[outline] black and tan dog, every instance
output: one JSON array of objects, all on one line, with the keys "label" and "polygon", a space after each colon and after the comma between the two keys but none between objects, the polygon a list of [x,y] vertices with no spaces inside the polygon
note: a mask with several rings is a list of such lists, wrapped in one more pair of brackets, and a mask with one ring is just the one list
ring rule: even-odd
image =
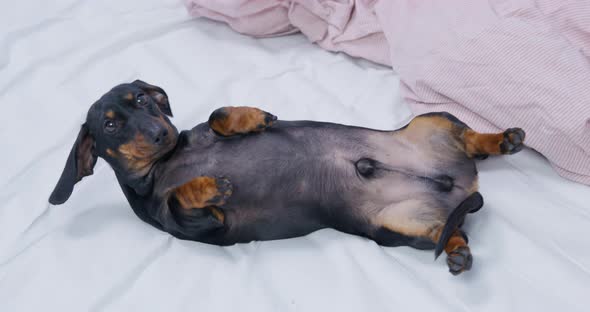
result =
[{"label": "black and tan dog", "polygon": [[275,116],[255,108],[245,107],[224,107],[213,112],[208,122],[179,134],[167,117],[172,115],[166,93],[161,88],[139,81],[115,87],[92,105],[69,156],[61,177],[49,200],[53,204],[62,204],[69,198],[76,183],[92,173],[97,157],[102,157],[113,167],[120,185],[132,208],[142,220],[179,238],[221,245],[258,240],[270,240],[299,236],[327,227],[369,238],[384,246],[408,245],[420,249],[435,249],[436,257],[445,249],[450,273],[457,274],[470,269],[472,260],[466,236],[460,229],[466,214],[478,210],[482,204],[474,158],[519,152],[526,134],[520,129],[514,128],[498,134],[481,134],[472,130],[456,118],[446,113],[432,113],[416,117],[404,128],[394,131],[381,131],[329,123],[305,121],[277,121]]}]

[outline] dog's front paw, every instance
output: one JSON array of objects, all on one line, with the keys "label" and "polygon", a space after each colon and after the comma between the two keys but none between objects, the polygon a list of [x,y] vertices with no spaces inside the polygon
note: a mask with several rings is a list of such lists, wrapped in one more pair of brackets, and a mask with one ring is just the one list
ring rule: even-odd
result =
[{"label": "dog's front paw", "polygon": [[260,132],[267,128],[271,127],[276,121],[277,117],[269,113],[254,107],[223,107],[213,112],[209,120],[209,125],[213,131],[220,135],[224,136],[241,135],[256,132]]},{"label": "dog's front paw", "polygon": [[257,127],[260,129],[271,127],[278,118],[276,116],[264,111],[261,111],[262,114],[263,112],[263,116],[264,116],[261,123],[259,123]]},{"label": "dog's front paw", "polygon": [[255,108],[248,108],[248,115],[246,115],[249,123],[251,124],[252,131],[247,131],[243,130],[242,133],[253,132],[259,132],[264,130],[270,127],[272,127],[278,118],[274,115],[262,110]]},{"label": "dog's front paw", "polygon": [[233,187],[231,183],[227,178],[221,177],[216,177],[200,176],[202,177],[197,177],[186,183],[176,188],[173,193],[173,197],[175,198],[182,208],[189,209],[200,208],[204,208],[208,206],[222,206],[232,194],[233,190]]},{"label": "dog's front paw", "polygon": [[457,275],[463,272],[471,269],[473,260],[469,247],[465,246],[461,246],[449,253],[447,257],[447,264],[452,275]]},{"label": "dog's front paw", "polygon": [[207,205],[217,206],[221,206],[225,204],[233,192],[233,185],[228,179],[223,177],[218,177],[220,178],[216,178],[216,184],[217,190],[217,194],[207,201]]},{"label": "dog's front paw", "polygon": [[525,133],[522,129],[518,128],[511,128],[503,132],[503,140],[500,145],[500,149],[502,154],[513,154],[518,152],[522,150],[525,137]]}]

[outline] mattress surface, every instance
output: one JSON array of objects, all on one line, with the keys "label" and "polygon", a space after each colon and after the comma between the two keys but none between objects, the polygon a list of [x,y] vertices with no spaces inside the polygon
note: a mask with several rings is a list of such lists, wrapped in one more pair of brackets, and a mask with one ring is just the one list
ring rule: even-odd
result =
[{"label": "mattress surface", "polygon": [[57,310],[62,311],[351,311],[496,311],[519,310],[546,311],[587,311],[590,299],[590,188],[558,177],[543,157],[530,149],[509,157],[490,158],[479,163],[480,189],[486,202],[482,210],[465,221],[474,260],[473,270],[456,277],[449,274],[443,256],[436,262],[432,251],[419,251],[408,247],[384,248],[369,240],[325,229],[300,238],[221,247],[179,240],[140,221],[129,207],[108,164],[99,159],[93,175],[78,183],[70,200],[62,206],[49,206],[47,199],[61,173],[72,144],[90,105],[115,84],[140,79],[163,87],[169,95],[176,127],[184,130],[206,120],[215,108],[231,105],[257,106],[287,120],[320,120],[383,129],[394,129],[404,125],[412,116],[398,94],[398,78],[390,69],[319,49],[300,36],[258,40],[236,34],[222,24],[190,18],[178,0],[80,1],[15,1],[0,12],[0,149],[0,300],[3,311]]}]

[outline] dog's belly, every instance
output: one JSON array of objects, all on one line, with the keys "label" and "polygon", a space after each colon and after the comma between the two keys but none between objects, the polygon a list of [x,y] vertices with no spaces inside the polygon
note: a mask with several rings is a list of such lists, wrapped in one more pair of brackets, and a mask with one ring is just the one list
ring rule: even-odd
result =
[{"label": "dog's belly", "polygon": [[[437,196],[446,203],[440,208],[447,210],[464,195],[460,192],[449,190],[441,190],[440,181],[447,171],[454,175],[468,175],[465,170],[443,164],[456,162],[453,155],[439,155],[430,151],[428,147],[421,148],[419,142],[405,142],[396,137],[395,132],[384,132],[361,128],[314,122],[287,122],[283,121],[262,133],[230,138],[221,138],[201,124],[187,134],[186,146],[178,151],[165,165],[166,176],[156,180],[156,189],[165,189],[182,184],[198,176],[224,177],[230,180],[234,188],[234,192],[222,209],[225,214],[228,227],[226,243],[286,238],[300,236],[325,227],[331,227],[346,232],[362,235],[371,230],[370,219],[384,208],[398,206],[403,208],[408,200],[436,200]],[[357,162],[362,159],[374,159],[380,166],[369,177],[358,173]],[[407,218],[408,210],[398,209],[401,217]]]}]

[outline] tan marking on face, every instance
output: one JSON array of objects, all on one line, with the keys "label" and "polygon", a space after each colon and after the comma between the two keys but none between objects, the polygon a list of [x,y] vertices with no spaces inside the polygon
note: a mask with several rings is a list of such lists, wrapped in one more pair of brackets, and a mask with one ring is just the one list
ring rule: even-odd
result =
[{"label": "tan marking on face", "polygon": [[118,151],[123,157],[125,160],[129,169],[139,174],[147,174],[150,168],[150,165],[156,160],[152,158],[155,154],[155,150],[154,146],[146,141],[142,133],[137,133],[132,141],[119,146]]},{"label": "tan marking on face", "polygon": [[130,92],[126,94],[125,94],[123,98],[126,100],[130,101],[134,99],[134,94]]},{"label": "tan marking on face", "polygon": [[112,149],[108,148],[106,150],[107,155],[112,156],[110,157],[115,157],[115,153]]},{"label": "tan marking on face", "polygon": [[236,134],[243,134],[251,132],[259,132],[264,130],[264,127],[271,126],[272,122],[266,125],[265,120],[266,116],[265,112],[257,108],[249,107],[223,107],[226,114],[225,117],[216,119],[211,122],[210,127],[217,132],[223,135],[228,136]]},{"label": "tan marking on face", "polygon": [[115,113],[111,110],[110,110],[106,112],[105,115],[106,117],[110,119],[114,119],[115,117]]},{"label": "tan marking on face", "polygon": [[[211,177],[198,177],[175,189],[174,195],[183,209],[202,208],[213,205],[209,202],[216,197],[220,197],[222,194],[218,191],[216,179]],[[214,203],[221,206],[224,203]]]}]

